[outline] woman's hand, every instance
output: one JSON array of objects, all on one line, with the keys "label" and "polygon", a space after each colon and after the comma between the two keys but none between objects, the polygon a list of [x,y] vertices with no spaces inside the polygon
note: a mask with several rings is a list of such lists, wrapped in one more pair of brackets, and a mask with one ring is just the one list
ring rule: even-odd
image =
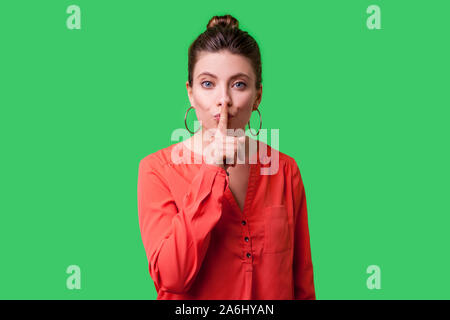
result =
[{"label": "woman's hand", "polygon": [[218,126],[216,129],[209,129],[212,131],[206,133],[211,136],[211,141],[206,148],[203,149],[203,157],[207,163],[219,166],[226,170],[229,166],[235,167],[237,160],[237,151],[245,142],[245,135],[240,137],[232,136],[227,136],[227,130],[228,114],[227,107],[223,106],[221,110]]}]

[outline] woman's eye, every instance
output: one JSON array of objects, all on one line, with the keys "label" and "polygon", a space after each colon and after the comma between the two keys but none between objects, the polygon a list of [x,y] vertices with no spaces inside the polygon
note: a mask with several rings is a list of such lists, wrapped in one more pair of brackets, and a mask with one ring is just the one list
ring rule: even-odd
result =
[{"label": "woman's eye", "polygon": [[[236,85],[240,84],[242,84],[236,87],[240,88],[244,88],[246,87],[246,83],[241,81],[239,82],[237,82]],[[207,83],[211,84],[211,82],[209,81],[203,81],[201,84],[205,87],[204,83],[205,84],[207,84]],[[209,86],[205,86],[208,88],[209,88]]]},{"label": "woman's eye", "polygon": [[247,85],[243,82],[241,81],[236,83],[237,84],[243,84],[243,87],[242,85],[238,87],[243,88]]},{"label": "woman's eye", "polygon": [[203,81],[202,84],[207,83],[212,83],[209,81]]}]

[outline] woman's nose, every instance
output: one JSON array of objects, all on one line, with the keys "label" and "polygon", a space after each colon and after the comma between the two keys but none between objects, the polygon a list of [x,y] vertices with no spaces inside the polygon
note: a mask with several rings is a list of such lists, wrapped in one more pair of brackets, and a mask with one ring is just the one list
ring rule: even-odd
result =
[{"label": "woman's nose", "polygon": [[227,107],[231,105],[232,99],[231,101],[231,96],[227,88],[225,88],[220,91],[217,101],[219,106],[227,106]]}]

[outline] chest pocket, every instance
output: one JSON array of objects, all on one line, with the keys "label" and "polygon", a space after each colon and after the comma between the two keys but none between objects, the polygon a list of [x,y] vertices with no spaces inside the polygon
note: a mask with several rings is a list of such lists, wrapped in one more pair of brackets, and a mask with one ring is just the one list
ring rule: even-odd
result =
[{"label": "chest pocket", "polygon": [[291,231],[287,210],[284,205],[275,205],[263,208],[265,222],[264,223],[265,232],[264,235],[264,248],[263,252],[268,254],[273,253],[279,253],[284,252],[291,249],[292,236]]}]

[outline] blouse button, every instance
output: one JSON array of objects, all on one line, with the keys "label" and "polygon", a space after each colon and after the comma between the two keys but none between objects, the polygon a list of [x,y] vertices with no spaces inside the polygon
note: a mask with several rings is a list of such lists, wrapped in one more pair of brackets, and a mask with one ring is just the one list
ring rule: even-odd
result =
[{"label": "blouse button", "polygon": [[249,238],[247,237],[245,237],[245,241],[248,242],[249,240]]},{"label": "blouse button", "polygon": [[251,254],[249,253],[247,253],[247,257],[250,258],[251,256]]},{"label": "blouse button", "polygon": [[246,221],[242,221],[242,225],[246,225]]}]

